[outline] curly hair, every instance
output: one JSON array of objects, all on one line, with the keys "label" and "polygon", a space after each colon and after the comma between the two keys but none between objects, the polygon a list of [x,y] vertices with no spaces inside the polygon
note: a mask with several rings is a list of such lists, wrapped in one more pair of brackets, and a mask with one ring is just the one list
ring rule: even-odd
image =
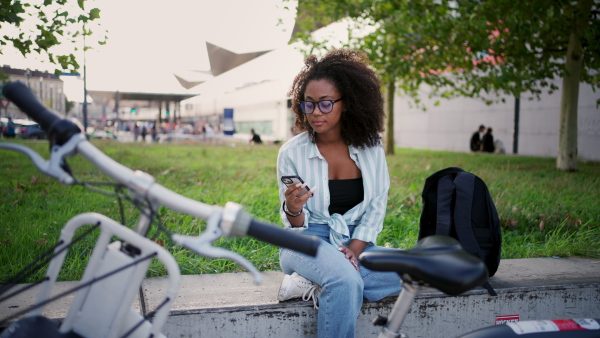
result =
[{"label": "curly hair", "polygon": [[342,125],[342,137],[348,145],[359,147],[371,147],[379,144],[384,120],[383,99],[380,87],[380,82],[376,74],[368,65],[369,61],[367,56],[364,52],[350,49],[340,49],[331,51],[320,59],[313,55],[306,58],[304,67],[295,78],[291,89],[288,95],[292,97],[292,108],[296,118],[294,127],[298,131],[309,131],[312,142],[315,142],[315,134],[312,130],[307,118],[300,108],[300,101],[304,100],[305,91],[308,83],[314,80],[326,80],[331,82],[336,88],[343,99],[345,109],[342,113],[340,121]]}]

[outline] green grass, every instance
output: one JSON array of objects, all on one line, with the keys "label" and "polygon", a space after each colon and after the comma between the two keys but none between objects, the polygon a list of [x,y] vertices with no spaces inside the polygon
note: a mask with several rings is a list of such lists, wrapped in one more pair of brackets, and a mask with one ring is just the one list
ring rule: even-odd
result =
[{"label": "green grass", "polygon": [[[434,171],[450,166],[458,166],[479,176],[487,183],[501,218],[503,237],[503,258],[519,258],[561,256],[600,257],[600,163],[581,163],[577,173],[565,173],[555,170],[555,159],[514,156],[505,156],[404,149],[397,149],[397,154],[387,158],[392,183],[389,195],[388,210],[383,231],[377,244],[403,248],[411,248],[417,241],[419,219],[422,206],[420,194],[425,180]],[[133,169],[142,170],[154,176],[157,182],[185,196],[211,204],[223,205],[230,200],[239,203],[257,218],[279,224],[276,167],[278,146],[211,146],[195,144],[124,144],[107,141],[93,141],[99,148],[117,161]],[[0,150],[2,161],[0,174],[0,284],[55,244],[65,223],[79,213],[92,211],[102,213],[120,222],[119,206],[114,198],[91,192],[79,186],[67,187],[40,173],[24,154]],[[154,230],[149,232],[171,252],[179,264],[183,274],[216,273],[243,271],[237,264],[227,260],[201,257],[173,244],[167,236]],[[240,253],[262,271],[279,269],[277,248],[249,238],[236,239],[221,239],[215,245]],[[204,221],[161,208],[158,215],[169,232],[196,235],[204,228]],[[67,257],[60,280],[74,280],[81,276],[94,240],[93,235],[76,246]],[[104,181],[108,180],[79,155],[67,161],[76,176],[84,181]],[[138,214],[134,207],[125,203],[126,226],[133,228]],[[23,142],[48,158],[48,147],[46,142]],[[148,276],[165,275],[165,269],[157,262],[152,263]],[[32,281],[43,277],[43,269],[26,281]]]}]

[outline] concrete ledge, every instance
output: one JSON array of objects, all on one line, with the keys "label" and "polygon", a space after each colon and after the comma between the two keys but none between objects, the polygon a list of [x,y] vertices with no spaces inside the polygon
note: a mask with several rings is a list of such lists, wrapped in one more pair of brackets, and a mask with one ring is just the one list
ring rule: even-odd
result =
[{"label": "concrete ledge", "polygon": [[[521,320],[577,317],[600,318],[600,260],[576,258],[503,259],[496,275],[490,279],[490,283],[498,293],[498,297],[489,296],[484,288],[476,289],[459,296],[450,297],[432,289],[425,288],[418,296],[404,324],[406,334],[412,337],[456,336],[484,326],[494,325],[497,316],[508,315],[518,315]],[[264,272],[262,285],[255,285],[249,273],[183,276],[181,290],[163,331],[167,337],[227,337],[232,336],[255,337],[316,337],[316,324],[317,312],[310,302],[295,300],[279,303],[276,297],[283,276],[282,272]],[[395,301],[395,297],[390,297],[378,302],[365,303],[358,321],[357,337],[376,336],[380,328],[372,326],[371,321],[377,314],[388,315]],[[154,311],[162,299],[162,291],[166,284],[164,277],[144,280],[143,295],[146,311]],[[30,291],[13,300],[0,304],[0,318],[4,318],[26,306],[33,304],[36,291]],[[70,298],[47,306],[45,316],[59,320],[65,316]],[[59,283],[60,289],[69,289],[75,282]],[[136,309],[141,308],[136,300]]]}]

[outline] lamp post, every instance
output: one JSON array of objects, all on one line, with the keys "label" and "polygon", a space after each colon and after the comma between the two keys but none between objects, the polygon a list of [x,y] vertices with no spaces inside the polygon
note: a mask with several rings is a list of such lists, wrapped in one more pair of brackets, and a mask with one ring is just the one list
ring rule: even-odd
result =
[{"label": "lamp post", "polygon": [[27,79],[27,85],[29,89],[30,87],[30,81],[29,81],[31,77],[31,71],[28,67],[25,72],[25,75]]},{"label": "lamp post", "polygon": [[40,76],[39,80],[40,84],[40,99],[42,103],[44,103],[43,92],[43,72]]},{"label": "lamp post", "polygon": [[88,124],[87,123],[87,104],[88,106],[87,99],[87,83],[86,60],[86,38],[85,23],[84,21],[83,28],[83,41],[84,45],[83,52],[83,72],[84,80],[83,78],[84,84],[84,92],[83,111],[82,109],[83,115],[83,119],[84,135],[87,135],[87,128]]}]

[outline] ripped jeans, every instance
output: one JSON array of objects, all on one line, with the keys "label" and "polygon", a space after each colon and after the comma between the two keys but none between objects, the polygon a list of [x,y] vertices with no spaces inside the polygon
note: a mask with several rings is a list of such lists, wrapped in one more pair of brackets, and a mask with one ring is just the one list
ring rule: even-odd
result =
[{"label": "ripped jeans", "polygon": [[[308,228],[303,233],[319,237],[324,243],[320,246],[316,257],[312,257],[287,249],[280,249],[280,264],[284,273],[289,274],[295,272],[323,287],[319,296],[318,323],[318,337],[354,337],[357,319],[362,305],[363,299],[367,301],[376,301],[389,296],[398,295],[401,289],[400,278],[396,272],[377,272],[368,269],[359,264],[359,274],[354,267],[337,248],[330,244],[329,236],[330,230],[327,224],[309,224]],[[372,245],[368,245],[363,252],[374,250],[385,250],[385,248]],[[354,226],[349,226],[350,234],[354,231]]]}]

